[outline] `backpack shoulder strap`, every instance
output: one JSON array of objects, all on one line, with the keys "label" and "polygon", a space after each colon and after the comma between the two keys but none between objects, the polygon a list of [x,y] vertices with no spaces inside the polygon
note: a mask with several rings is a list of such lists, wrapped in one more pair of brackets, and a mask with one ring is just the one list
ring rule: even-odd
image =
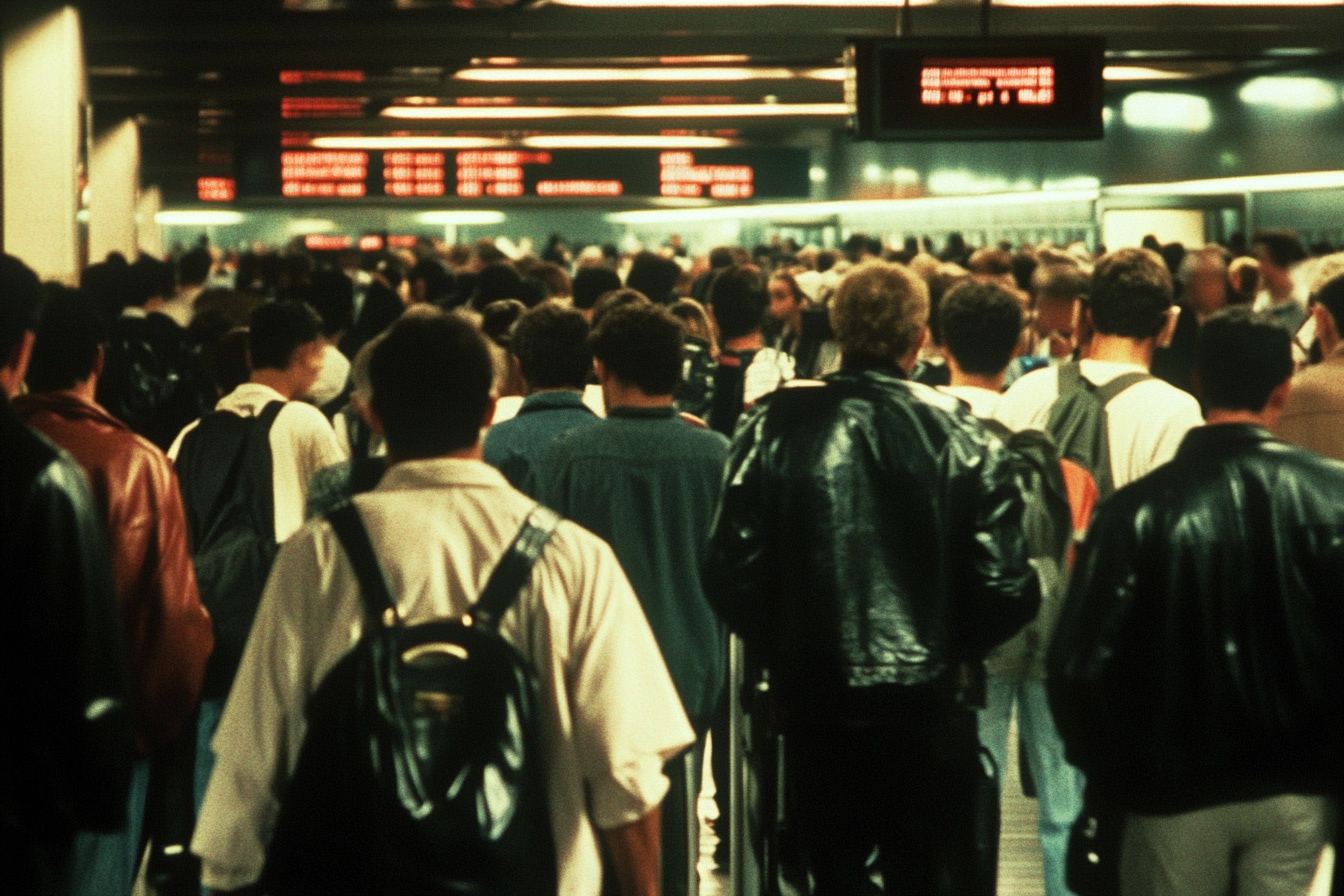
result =
[{"label": "backpack shoulder strap", "polygon": [[389,609],[396,616],[396,606],[391,596],[366,529],[354,504],[348,501],[327,513],[326,518],[333,528],[352,565],[360,586],[360,592],[368,617],[372,619],[382,620]]},{"label": "backpack shoulder strap", "polygon": [[274,484],[273,458],[271,454],[269,436],[278,415],[283,409],[286,401],[270,401],[254,419],[241,448],[240,455],[256,486],[253,501],[259,523],[264,526],[271,540],[275,541]]},{"label": "backpack shoulder strap", "polygon": [[530,577],[531,570],[562,517],[554,511],[538,503],[530,513],[510,546],[493,571],[478,601],[471,607],[469,614],[476,623],[492,629],[512,604]]},{"label": "backpack shoulder strap", "polygon": [[1092,384],[1082,376],[1080,362],[1076,360],[1071,360],[1057,367],[1058,395],[1062,397],[1082,389],[1092,388]]},{"label": "backpack shoulder strap", "polygon": [[1115,377],[1105,384],[1096,388],[1096,396],[1099,402],[1104,406],[1131,386],[1153,378],[1148,372],[1132,371]]}]

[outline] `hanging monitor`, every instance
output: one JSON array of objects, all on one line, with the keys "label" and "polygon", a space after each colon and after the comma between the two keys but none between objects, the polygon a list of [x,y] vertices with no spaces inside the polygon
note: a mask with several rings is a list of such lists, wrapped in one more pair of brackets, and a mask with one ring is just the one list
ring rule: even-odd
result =
[{"label": "hanging monitor", "polygon": [[853,108],[855,132],[860,139],[887,141],[1034,140],[1094,140],[1102,138],[1104,41],[1099,38],[1009,38],[863,39],[852,44],[848,52],[847,97]]}]

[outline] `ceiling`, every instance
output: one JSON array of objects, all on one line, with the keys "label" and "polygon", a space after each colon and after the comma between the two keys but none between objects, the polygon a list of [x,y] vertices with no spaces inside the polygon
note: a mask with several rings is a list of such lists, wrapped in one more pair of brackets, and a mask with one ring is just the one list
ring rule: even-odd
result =
[{"label": "ceiling", "polygon": [[[1344,59],[1344,4],[1136,6],[1098,0],[1089,5],[1053,0],[1001,0],[988,7],[976,0],[917,0],[904,11],[895,3],[781,0],[781,6],[739,9],[736,2],[704,7],[697,1],[615,8],[570,5],[604,0],[275,0],[263,3],[211,0],[87,0],[80,4],[96,129],[133,117],[141,122],[145,183],[168,182],[227,167],[240,144],[297,145],[321,135],[429,134],[504,137],[596,135],[714,137],[750,144],[824,146],[844,127],[841,54],[854,37],[1062,34],[1106,37],[1108,64],[1142,67],[1190,79],[1237,75],[1251,68],[1286,67]],[[645,109],[636,115],[612,113],[630,107]],[[725,117],[724,105],[741,107]]]}]

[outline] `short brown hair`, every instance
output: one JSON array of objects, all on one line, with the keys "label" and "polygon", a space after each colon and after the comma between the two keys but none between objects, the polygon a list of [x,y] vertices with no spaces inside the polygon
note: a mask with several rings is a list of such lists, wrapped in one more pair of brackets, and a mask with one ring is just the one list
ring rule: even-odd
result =
[{"label": "short brown hair", "polygon": [[830,315],[837,342],[845,359],[849,361],[892,363],[905,356],[916,346],[929,314],[929,292],[924,282],[903,265],[872,260],[854,268],[841,282],[831,302]]},{"label": "short brown hair", "polygon": [[1156,337],[1163,330],[1173,299],[1173,288],[1170,273],[1165,263],[1157,253],[1143,248],[1124,248],[1111,253],[1099,260],[1094,270],[1088,300],[1094,326],[1098,333],[1140,340]]}]

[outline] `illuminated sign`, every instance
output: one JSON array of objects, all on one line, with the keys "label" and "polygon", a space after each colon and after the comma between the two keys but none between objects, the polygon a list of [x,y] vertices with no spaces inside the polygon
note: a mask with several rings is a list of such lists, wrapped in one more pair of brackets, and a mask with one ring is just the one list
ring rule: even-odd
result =
[{"label": "illuminated sign", "polygon": [[344,250],[350,248],[354,245],[353,237],[342,235],[316,234],[305,235],[304,242],[305,248],[316,251],[325,251]]},{"label": "illuminated sign", "polygon": [[384,152],[283,149],[279,154],[279,170],[274,172],[275,154],[247,153],[241,161],[240,192],[247,198],[276,196],[300,198],[431,200],[454,196],[463,199],[596,199],[662,197],[720,200],[807,198],[810,194],[810,153],[801,149],[728,148],[690,151],[626,150],[526,150],[390,151]]},{"label": "illuminated sign", "polygon": [[236,187],[234,178],[216,177],[202,177],[197,179],[197,195],[200,200],[205,201],[227,202],[236,198]]},{"label": "illuminated sign", "polygon": [[854,126],[860,138],[878,140],[1090,140],[1103,138],[1102,120],[1104,44],[1101,40],[1031,38],[929,39],[869,39],[855,43],[847,53],[847,98],[854,110]]}]

